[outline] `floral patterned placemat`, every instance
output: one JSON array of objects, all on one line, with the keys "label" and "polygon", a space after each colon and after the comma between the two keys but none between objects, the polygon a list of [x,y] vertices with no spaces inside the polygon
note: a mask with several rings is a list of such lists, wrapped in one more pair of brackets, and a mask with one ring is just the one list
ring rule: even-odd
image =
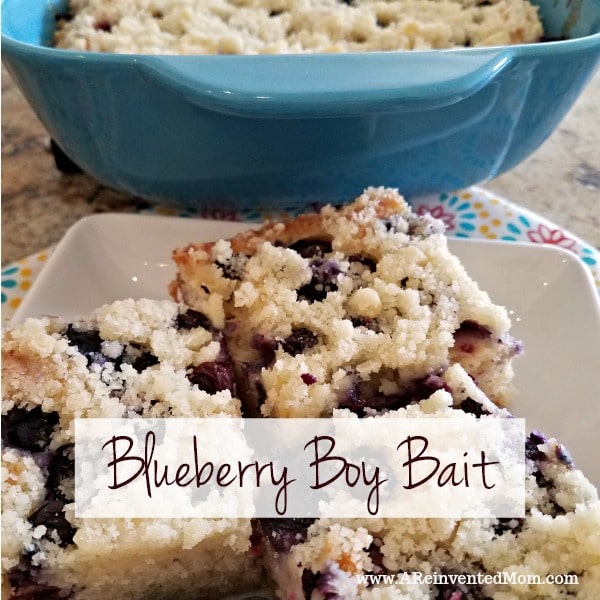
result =
[{"label": "floral patterned placemat", "polygon": [[[520,241],[555,245],[573,252],[590,268],[596,286],[600,294],[600,252],[568,232],[542,217],[479,187],[471,187],[457,192],[414,199],[410,202],[418,214],[429,212],[444,222],[449,237],[503,240],[509,242]],[[50,248],[6,266],[2,271],[1,288],[2,317],[4,321],[10,319],[53,250]],[[268,219],[280,219],[294,216],[299,210],[286,210],[274,212],[213,210],[197,211],[192,209],[157,206],[141,211],[142,213],[194,218],[206,218],[258,222]]]}]

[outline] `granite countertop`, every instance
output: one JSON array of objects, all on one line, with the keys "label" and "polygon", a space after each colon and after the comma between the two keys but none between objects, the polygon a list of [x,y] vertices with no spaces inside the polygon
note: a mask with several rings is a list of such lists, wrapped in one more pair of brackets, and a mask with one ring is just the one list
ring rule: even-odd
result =
[{"label": "granite countertop", "polygon": [[[109,189],[85,174],[63,174],[56,169],[47,132],[38,120],[7,73],[2,70],[2,265],[20,259],[56,243],[76,220],[88,214],[106,211],[130,212],[144,202],[138,198]],[[593,79],[558,128],[538,150],[518,167],[484,184],[486,188],[497,194],[520,204],[546,217],[579,236],[595,247],[600,248],[600,126],[600,71]]]}]

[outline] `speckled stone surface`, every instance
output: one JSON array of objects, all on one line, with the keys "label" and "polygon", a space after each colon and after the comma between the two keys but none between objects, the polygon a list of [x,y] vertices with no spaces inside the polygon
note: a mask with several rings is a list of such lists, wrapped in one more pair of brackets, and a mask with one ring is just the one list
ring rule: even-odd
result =
[{"label": "speckled stone surface", "polygon": [[[48,135],[6,72],[2,70],[2,265],[36,252],[58,241],[71,224],[85,215],[106,211],[130,212],[145,204],[142,200],[107,188],[85,174],[66,175],[56,169],[50,148]],[[556,222],[596,247],[600,247],[600,74],[598,73],[556,131],[530,158],[513,170],[485,184],[487,188]]]}]

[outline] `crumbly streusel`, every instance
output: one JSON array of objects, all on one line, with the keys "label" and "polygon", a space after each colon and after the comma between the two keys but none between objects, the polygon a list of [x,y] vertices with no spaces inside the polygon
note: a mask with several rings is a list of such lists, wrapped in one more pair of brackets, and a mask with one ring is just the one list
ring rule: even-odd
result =
[{"label": "crumbly streusel", "polygon": [[511,396],[512,358],[521,348],[508,334],[510,323],[505,309],[492,303],[448,249],[441,222],[414,213],[394,189],[369,188],[352,204],[337,210],[327,206],[317,215],[305,215],[283,224],[268,224],[259,231],[243,233],[229,242],[189,246],[175,252],[179,278],[171,285],[174,296],[200,311],[214,304],[222,302],[228,320],[225,332],[236,367],[247,412],[271,416],[329,416],[334,407],[345,407],[360,412],[366,408],[397,408],[431,392],[432,377],[440,374],[451,362],[462,362],[494,401],[504,405]]},{"label": "crumbly streusel", "polygon": [[85,51],[150,54],[270,54],[316,52],[345,52],[436,49],[466,46],[491,46],[535,42],[542,37],[542,27],[535,7],[527,0],[391,0],[356,0],[352,1],[322,0],[121,0],[108,3],[103,0],[71,0],[68,17],[61,19],[55,38],[57,47]]}]

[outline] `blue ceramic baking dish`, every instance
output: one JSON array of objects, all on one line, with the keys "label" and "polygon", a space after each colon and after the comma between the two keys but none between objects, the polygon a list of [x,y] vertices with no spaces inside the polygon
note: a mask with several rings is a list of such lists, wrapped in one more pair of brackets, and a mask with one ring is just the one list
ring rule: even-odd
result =
[{"label": "blue ceramic baking dish", "polygon": [[158,56],[82,53],[49,48],[56,15],[67,8],[64,0],[3,0],[2,5],[2,59],[56,143],[83,169],[107,185],[154,200],[172,200],[196,207],[273,208],[349,200],[368,185],[397,186],[406,196],[445,191],[486,180],[514,166],[535,150],[556,127],[596,69],[600,59],[600,0],[537,0],[547,36],[561,41],[495,48],[469,48],[446,51],[260,56]]}]

